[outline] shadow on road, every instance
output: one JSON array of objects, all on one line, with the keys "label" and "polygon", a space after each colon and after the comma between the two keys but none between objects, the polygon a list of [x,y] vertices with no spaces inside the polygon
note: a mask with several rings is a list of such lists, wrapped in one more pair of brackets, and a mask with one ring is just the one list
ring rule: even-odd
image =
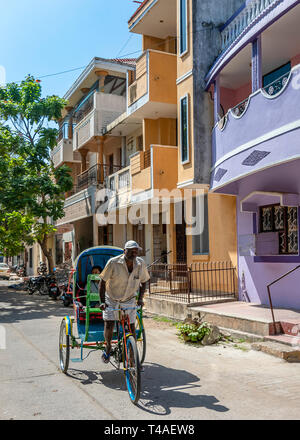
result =
[{"label": "shadow on road", "polygon": [[14,291],[16,290],[1,287],[0,292],[0,323],[16,323],[24,320],[43,319],[53,316],[58,316],[73,315],[73,310],[71,306],[67,308],[63,306],[63,302],[59,300],[55,301],[51,300],[48,296],[41,296],[38,294],[30,295],[26,292],[22,291]]},{"label": "shadow on road", "polygon": [[[173,369],[154,363],[145,363],[142,375],[142,389],[140,399],[138,406],[142,411],[159,416],[165,416],[171,414],[171,408],[178,408],[186,409],[193,408],[206,408],[213,411],[220,412],[226,412],[230,409],[221,405],[216,397],[209,395],[195,394],[195,389],[201,388],[198,377],[184,370]],[[99,372],[91,371],[70,369],[68,373],[69,376],[80,381],[82,385],[85,385],[98,383],[115,390],[127,391],[124,378],[122,371],[115,370]],[[194,392],[191,394],[187,391]]]}]

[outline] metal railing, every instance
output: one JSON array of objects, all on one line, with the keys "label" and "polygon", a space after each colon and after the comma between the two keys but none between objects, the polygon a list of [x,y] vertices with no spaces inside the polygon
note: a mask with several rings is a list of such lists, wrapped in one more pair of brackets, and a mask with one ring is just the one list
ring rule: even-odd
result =
[{"label": "metal railing", "polygon": [[145,169],[151,166],[151,151],[150,149],[143,152],[143,169]]},{"label": "metal railing", "polygon": [[88,98],[78,109],[74,111],[73,118],[74,122],[77,124],[82,120],[93,110],[94,106],[94,93],[88,97]]},{"label": "metal railing", "polygon": [[68,194],[68,196],[75,194],[87,188],[92,185],[98,185],[105,184],[107,177],[112,174],[121,169],[120,165],[98,164],[93,166],[77,176],[76,182],[73,187],[73,188]]},{"label": "metal railing", "polygon": [[193,305],[200,304],[204,302],[225,301],[229,299],[236,300],[238,295],[236,269],[229,260],[224,262],[192,263],[189,268],[186,263],[168,264],[155,264],[149,267],[150,280],[149,287],[149,295],[172,301]]},{"label": "metal railing", "polygon": [[225,26],[221,32],[222,46],[222,51],[228,48],[242,32],[256,20],[258,16],[264,12],[268,8],[273,4],[277,3],[277,0],[253,0],[244,4],[243,8],[238,15],[234,15],[231,21]]},{"label": "metal railing", "polygon": [[277,332],[277,329],[275,319],[274,312],[271,295],[270,288],[270,287],[289,275],[300,268],[300,264],[293,269],[289,271],[283,275],[279,277],[275,280],[267,285],[268,296],[269,300],[272,317],[274,333],[276,336]]}]

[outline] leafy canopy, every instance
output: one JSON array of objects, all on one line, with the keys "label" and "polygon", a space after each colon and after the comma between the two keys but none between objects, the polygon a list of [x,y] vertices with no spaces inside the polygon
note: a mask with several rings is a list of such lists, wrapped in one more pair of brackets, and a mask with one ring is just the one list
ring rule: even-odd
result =
[{"label": "leafy canopy", "polygon": [[53,222],[64,216],[64,194],[72,188],[72,179],[70,175],[70,169],[66,166],[55,169],[51,160],[51,150],[55,147],[58,132],[56,128],[52,128],[49,123],[59,119],[63,108],[66,104],[65,100],[55,96],[42,97],[42,91],[40,81],[29,75],[20,84],[10,83],[0,89],[0,207],[1,211],[0,220],[0,252],[5,248],[7,253],[12,254],[26,244],[37,240],[40,244],[46,241],[49,234],[55,231]]}]

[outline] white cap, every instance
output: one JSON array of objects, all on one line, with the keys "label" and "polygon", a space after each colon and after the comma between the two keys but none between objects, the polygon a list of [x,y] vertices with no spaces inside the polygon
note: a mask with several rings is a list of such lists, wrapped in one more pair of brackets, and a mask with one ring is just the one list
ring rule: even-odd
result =
[{"label": "white cap", "polygon": [[128,241],[127,241],[124,248],[126,249],[130,249],[137,248],[140,250],[142,250],[142,249],[138,244],[138,243],[132,240]]}]

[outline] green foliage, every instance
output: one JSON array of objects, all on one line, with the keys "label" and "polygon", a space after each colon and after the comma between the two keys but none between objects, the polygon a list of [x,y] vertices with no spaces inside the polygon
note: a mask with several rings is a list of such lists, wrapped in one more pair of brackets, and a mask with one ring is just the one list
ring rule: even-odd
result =
[{"label": "green foliage", "polygon": [[35,241],[32,234],[32,227],[35,219],[18,212],[12,212],[10,213],[0,213],[0,252],[8,256],[12,256],[17,255],[23,250],[24,246],[24,242],[31,244]]},{"label": "green foliage", "polygon": [[201,324],[192,323],[186,322],[188,323],[182,323],[176,326],[179,331],[179,334],[178,332],[180,338],[187,342],[200,342],[203,338],[206,335],[210,334],[211,330],[206,322],[200,323]]},{"label": "green foliage", "polygon": [[73,184],[69,169],[66,165],[55,171],[51,159],[51,151],[56,144],[58,129],[47,126],[50,121],[57,121],[61,116],[62,109],[66,105],[66,101],[56,96],[49,96],[43,99],[40,81],[29,75],[20,84],[10,83],[0,89],[0,212],[5,214],[0,215],[0,251],[10,254],[21,248],[26,243],[30,244],[34,241],[45,243],[49,234],[53,233],[55,229],[49,219],[55,221],[64,216],[64,194],[72,188]]}]

